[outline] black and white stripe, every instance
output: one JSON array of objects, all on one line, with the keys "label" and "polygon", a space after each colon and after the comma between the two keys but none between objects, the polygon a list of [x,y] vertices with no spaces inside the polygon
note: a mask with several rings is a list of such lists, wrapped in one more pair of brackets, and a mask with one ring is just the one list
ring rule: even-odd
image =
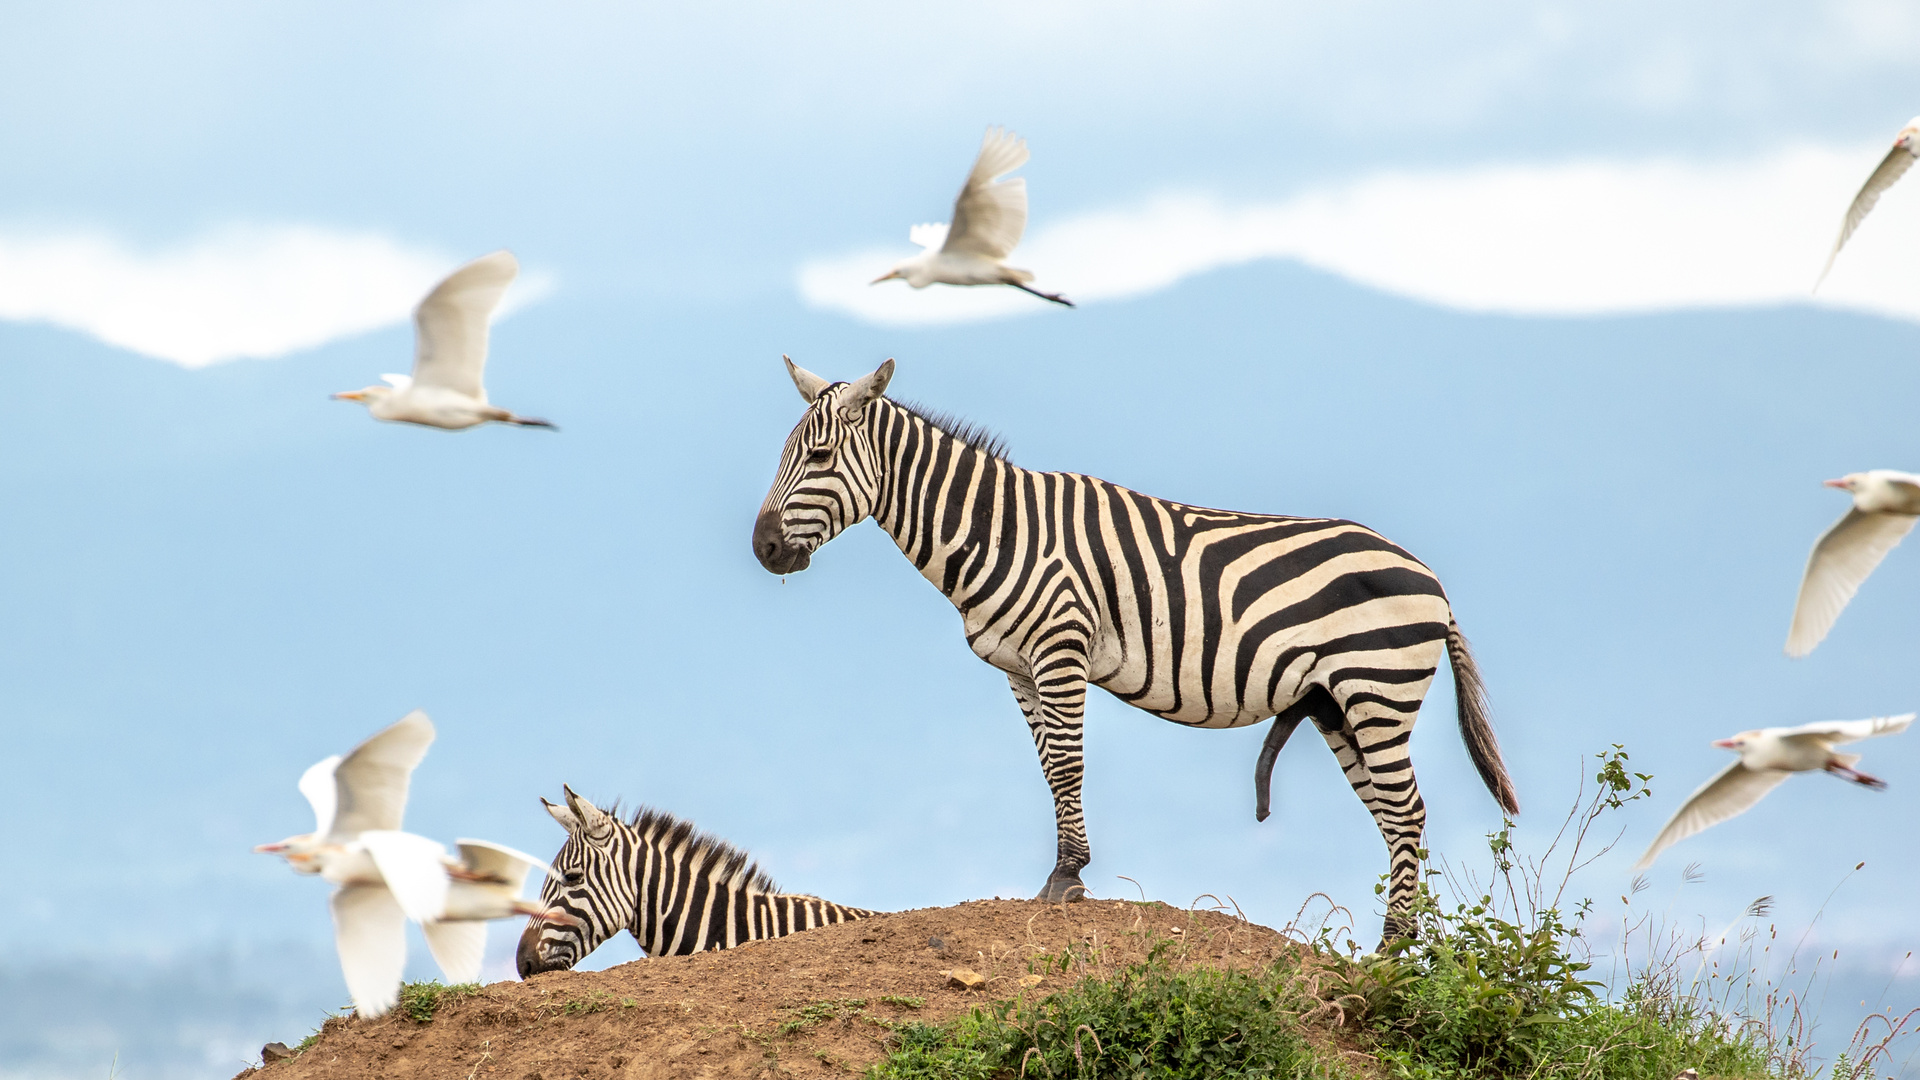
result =
[{"label": "black and white stripe", "polygon": [[520,976],[570,968],[615,934],[628,929],[649,956],[688,955],[867,917],[875,912],[836,904],[809,895],[784,893],[740,851],[663,812],[643,809],[625,822],[567,790],[565,806],[546,803],[548,811],[568,832],[567,840],[551,864],[560,877],[547,879],[542,895],[543,906],[579,918],[579,927],[532,919],[520,940],[517,959]]},{"label": "black and white stripe", "polygon": [[1506,812],[1518,804],[1495,741],[1478,672],[1440,583],[1420,561],[1371,530],[1350,521],[1251,514],[1192,507],[1141,494],[1089,476],[1021,469],[982,433],[883,397],[893,362],[852,383],[831,383],[788,363],[808,410],[791,434],[754,531],[754,554],[769,571],[783,574],[806,568],[813,550],[869,515],[961,613],[968,643],[976,654],[1005,673],[1030,727],[1057,810],[1057,863],[1040,897],[1059,901],[1083,890],[1078,872],[1091,861],[1081,808],[1083,711],[1089,683],[1132,705],[1183,725],[1230,729],[1278,717],[1255,773],[1262,818],[1272,757],[1301,719],[1314,721],[1386,840],[1390,853],[1389,930],[1416,891],[1425,811],[1407,751],[1413,722],[1443,654],[1453,665],[1461,732],[1485,783]]}]

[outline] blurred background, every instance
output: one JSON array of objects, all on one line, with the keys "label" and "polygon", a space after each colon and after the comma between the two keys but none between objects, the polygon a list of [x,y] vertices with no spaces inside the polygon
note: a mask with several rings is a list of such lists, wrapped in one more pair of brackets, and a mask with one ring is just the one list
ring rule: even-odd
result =
[{"label": "blurred background", "polygon": [[[1807,548],[1847,504],[1819,480],[1870,467],[1917,469],[1920,182],[1890,192],[1815,299],[1808,294],[1848,200],[1920,101],[1920,3],[1309,5],[1305,3],[842,5],[10,3],[0,13],[0,822],[0,1076],[225,1077],[345,1004],[321,885],[247,849],[312,826],[298,774],[419,706],[441,734],[415,779],[408,828],[552,852],[562,835],[537,804],[561,789],[667,808],[750,850],[784,887],[878,909],[1033,894],[1052,865],[1051,803],[1005,679],[967,652],[954,611],[868,523],[783,582],[753,561],[748,530],[800,406],[779,355],[837,380],[898,358],[892,392],[1003,433],[1018,465],[1082,471],[1186,503],[1363,520],[1437,570],[1478,653],[1522,803],[1521,844],[1544,848],[1603,750],[1622,743],[1657,794],[1607,819],[1621,845],[1574,880],[1604,954],[1640,851],[1683,796],[1727,761],[1708,741],[1744,729],[1920,708],[1920,551],[1895,551],[1807,661],[1780,653]],[[1255,920],[1282,926],[1315,891],[1352,908],[1364,943],[1377,933],[1384,845],[1317,738],[1296,738],[1275,770],[1275,816],[1256,826],[1250,773],[1264,730],[1188,732],[1097,694],[1090,701],[1087,803],[1097,896],[1230,897]],[[1913,822],[1920,814],[1920,736],[1865,745],[1885,794],[1802,776],[1748,814],[1667,852],[1631,905],[1699,934],[1771,894],[1778,933],[1821,962],[1820,1037],[1838,1048],[1864,1012],[1920,1004]],[[411,304],[454,264],[508,246],[527,268],[493,337],[492,398],[563,429],[443,432],[382,424],[326,396],[409,368]],[[1070,312],[1015,292],[865,285],[911,248],[908,225],[943,220],[988,123],[1030,139],[1031,230],[1011,262],[1083,304]],[[1462,751],[1444,678],[1413,743],[1436,852],[1474,866],[1501,819]],[[495,925],[488,977],[511,978],[512,923]],[[593,967],[637,957],[629,940],[603,948]],[[436,974],[416,936],[411,975]]]}]

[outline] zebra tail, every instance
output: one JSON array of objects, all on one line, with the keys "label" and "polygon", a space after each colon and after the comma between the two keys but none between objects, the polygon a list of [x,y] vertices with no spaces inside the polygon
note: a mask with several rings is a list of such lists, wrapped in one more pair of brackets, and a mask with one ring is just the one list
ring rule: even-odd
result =
[{"label": "zebra tail", "polygon": [[1507,814],[1517,814],[1519,810],[1517,795],[1506,769],[1492,725],[1486,691],[1467,641],[1454,621],[1450,619],[1447,641],[1450,663],[1455,685],[1458,720],[1462,737],[1472,760],[1489,791]]}]

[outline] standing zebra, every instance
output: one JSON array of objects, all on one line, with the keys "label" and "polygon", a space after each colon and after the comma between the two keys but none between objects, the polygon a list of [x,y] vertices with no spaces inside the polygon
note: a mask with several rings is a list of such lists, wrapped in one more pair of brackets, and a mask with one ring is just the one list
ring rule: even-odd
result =
[{"label": "standing zebra", "polygon": [[1195,727],[1232,728],[1278,717],[1255,775],[1262,805],[1272,756],[1302,718],[1315,722],[1389,848],[1388,936],[1416,893],[1425,811],[1407,751],[1412,724],[1443,653],[1453,665],[1460,730],[1479,773],[1504,811],[1517,813],[1517,799],[1499,753],[1478,672],[1440,583],[1422,563],[1375,532],[1350,521],[1249,514],[1200,508],[1153,498],[1089,476],[1019,469],[985,433],[883,397],[894,361],[853,382],[830,382],[787,361],[788,370],[808,409],[791,433],[753,532],[754,554],[768,571],[782,575],[807,568],[812,551],[869,515],[960,612],[971,651],[1005,673],[1032,733],[1056,808],[1057,862],[1038,898],[1060,902],[1085,892],[1078,873],[1091,861],[1082,812],[1083,714],[1088,683],[1165,719]]},{"label": "standing zebra", "polygon": [[[523,978],[541,972],[570,969],[619,930],[627,929],[650,957],[693,954],[867,917],[876,913],[801,894],[782,893],[741,851],[664,812],[643,809],[626,822],[580,798],[568,786],[563,807],[541,800],[550,814],[568,831],[567,839],[552,864],[558,876],[547,879],[541,898],[549,921],[531,920],[517,949],[517,968]],[[579,927],[551,922],[554,912],[563,912],[580,921]]]}]

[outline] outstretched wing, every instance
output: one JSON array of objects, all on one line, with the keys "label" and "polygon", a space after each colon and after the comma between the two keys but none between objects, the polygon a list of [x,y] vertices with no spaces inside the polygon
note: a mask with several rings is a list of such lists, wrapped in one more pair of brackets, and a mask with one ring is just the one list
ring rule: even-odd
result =
[{"label": "outstretched wing", "polygon": [[469,872],[505,888],[508,896],[518,896],[529,870],[536,868],[548,876],[559,877],[546,861],[520,851],[486,841],[468,838],[462,838],[455,841],[461,861]]},{"label": "outstretched wing", "polygon": [[1895,734],[1905,731],[1915,718],[1914,712],[1892,716],[1850,721],[1822,721],[1778,730],[1777,734],[1785,738],[1816,736],[1831,744],[1849,743],[1867,738]]},{"label": "outstretched wing", "polygon": [[1879,197],[1910,169],[1915,157],[1904,145],[1896,144],[1881,161],[1848,207],[1838,237],[1815,286],[1816,291],[1830,270],[1841,249],[1878,201]]},{"label": "outstretched wing", "polygon": [[408,917],[423,924],[439,918],[445,912],[449,885],[445,847],[431,839],[399,831],[369,830],[360,834],[360,842],[364,845],[398,904]]},{"label": "outstretched wing", "polygon": [[434,728],[424,712],[416,710],[363,743],[339,762],[333,773],[337,796],[337,810],[329,833],[340,841],[349,840],[364,830],[396,830],[401,828],[411,775],[435,737]]},{"label": "outstretched wing", "polygon": [[381,885],[351,885],[336,889],[329,902],[335,926],[337,950],[346,982],[357,1013],[364,1019],[379,1017],[396,1005],[405,962],[405,917],[391,893]]},{"label": "outstretched wing", "polygon": [[505,250],[483,256],[454,271],[428,294],[415,310],[416,356],[412,377],[417,386],[452,390],[484,401],[483,370],[487,355],[490,317],[519,270],[516,258]]},{"label": "outstretched wing", "polygon": [[1643,870],[1651,866],[1661,852],[1673,844],[1746,811],[1782,782],[1789,773],[1779,770],[1751,770],[1737,760],[1719,774],[1696,790],[1668,822],[1635,866],[1634,870]]},{"label": "outstretched wing", "polygon": [[999,128],[989,128],[972,171],[955,203],[952,220],[942,251],[1001,259],[1008,257],[1019,242],[1026,226],[1028,202],[1024,178],[1001,181],[997,179],[1023,165],[1030,157],[1025,141]]},{"label": "outstretched wing", "polygon": [[335,772],[343,760],[340,755],[332,755],[317,763],[304,772],[298,783],[298,789],[309,802],[317,821],[314,836],[325,837],[330,833],[336,816],[338,800]]},{"label": "outstretched wing", "polygon": [[484,957],[487,928],[486,921],[427,922],[422,928],[431,952],[450,985],[478,982]]},{"label": "outstretched wing", "polygon": [[911,227],[909,233],[910,241],[926,250],[938,250],[944,246],[950,231],[949,226],[944,223],[922,223]]},{"label": "outstretched wing", "polygon": [[1787,655],[1798,658],[1807,655],[1821,642],[1860,586],[1885,557],[1913,529],[1917,516],[1884,512],[1868,513],[1851,509],[1814,544],[1804,573],[1786,645]]}]

